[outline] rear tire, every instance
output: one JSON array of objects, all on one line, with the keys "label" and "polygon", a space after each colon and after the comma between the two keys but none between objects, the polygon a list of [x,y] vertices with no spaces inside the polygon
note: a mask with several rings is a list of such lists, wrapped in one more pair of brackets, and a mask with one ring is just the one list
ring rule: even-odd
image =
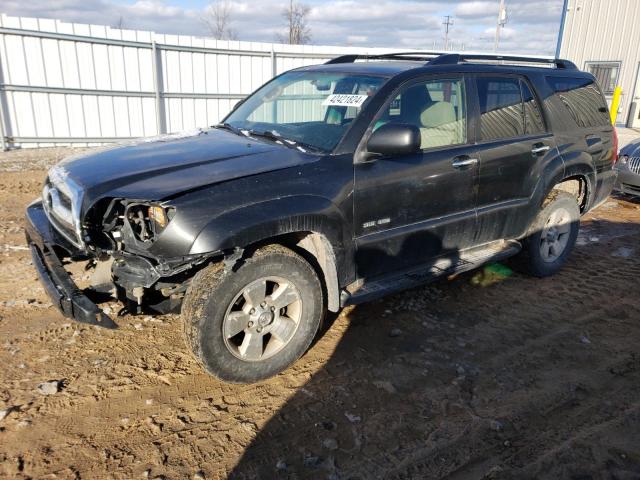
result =
[{"label": "rear tire", "polygon": [[182,311],[186,339],[195,356],[209,373],[225,381],[233,383],[253,383],[275,375],[284,370],[299,358],[308,348],[319,329],[324,313],[323,291],[316,272],[301,256],[282,246],[271,245],[257,250],[251,257],[246,259],[234,271],[225,271],[222,264],[212,265],[199,272],[194,278],[184,301]]},{"label": "rear tire", "polygon": [[551,276],[559,271],[566,263],[570,254],[574,247],[578,236],[580,221],[580,211],[575,198],[570,193],[554,190],[545,201],[530,230],[530,235],[523,240],[523,249],[518,258],[520,267],[527,273],[540,278]]}]

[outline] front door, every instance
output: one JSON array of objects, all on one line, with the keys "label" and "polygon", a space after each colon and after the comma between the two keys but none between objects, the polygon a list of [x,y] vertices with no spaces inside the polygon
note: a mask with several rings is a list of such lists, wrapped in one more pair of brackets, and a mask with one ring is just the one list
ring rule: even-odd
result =
[{"label": "front door", "polygon": [[355,165],[354,219],[356,235],[356,261],[359,278],[369,278],[423,264],[433,258],[445,254],[455,257],[458,251],[472,244],[476,221],[475,204],[478,165],[475,146],[468,142],[467,101],[465,78],[456,75],[444,77],[426,77],[401,87],[377,115],[366,136],[385,123],[413,124],[420,129],[422,142],[420,152],[413,154],[378,158],[372,161]]}]

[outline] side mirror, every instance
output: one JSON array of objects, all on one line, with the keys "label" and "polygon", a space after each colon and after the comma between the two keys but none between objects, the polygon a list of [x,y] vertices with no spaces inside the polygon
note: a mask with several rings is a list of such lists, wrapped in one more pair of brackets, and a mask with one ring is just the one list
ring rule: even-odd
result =
[{"label": "side mirror", "polygon": [[419,152],[421,144],[421,136],[420,131],[416,126],[407,124],[384,124],[372,133],[367,143],[367,152],[387,156],[393,156],[404,155]]}]

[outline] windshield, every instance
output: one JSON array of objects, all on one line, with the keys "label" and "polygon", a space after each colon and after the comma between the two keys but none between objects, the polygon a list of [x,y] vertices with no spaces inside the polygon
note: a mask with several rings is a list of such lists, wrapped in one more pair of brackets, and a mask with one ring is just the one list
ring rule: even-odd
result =
[{"label": "windshield", "polygon": [[224,123],[235,128],[266,136],[288,140],[297,144],[326,152],[332,151],[341,139],[351,123],[359,114],[368,101],[387,79],[382,77],[343,73],[336,73],[305,71],[296,71],[286,73],[264,86],[243,103],[225,119]]}]

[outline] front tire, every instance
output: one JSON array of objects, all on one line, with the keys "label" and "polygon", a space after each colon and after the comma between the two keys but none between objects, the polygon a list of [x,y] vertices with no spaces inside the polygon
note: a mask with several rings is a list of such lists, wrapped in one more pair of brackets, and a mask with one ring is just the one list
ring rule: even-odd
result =
[{"label": "front tire", "polygon": [[520,264],[527,273],[540,278],[551,276],[559,271],[566,263],[570,254],[574,247],[578,236],[580,221],[580,211],[575,197],[566,192],[554,190],[545,201],[542,208],[532,226],[530,235],[523,240],[523,249],[519,256]]},{"label": "front tire", "polygon": [[324,313],[324,303],[322,286],[314,269],[298,254],[280,245],[271,245],[257,250],[251,257],[244,260],[236,270],[226,272],[222,264],[212,265],[199,272],[194,278],[183,304],[182,312],[186,339],[195,356],[209,373],[225,381],[235,383],[253,383],[272,376],[284,370],[299,358],[308,348],[319,329]]}]

